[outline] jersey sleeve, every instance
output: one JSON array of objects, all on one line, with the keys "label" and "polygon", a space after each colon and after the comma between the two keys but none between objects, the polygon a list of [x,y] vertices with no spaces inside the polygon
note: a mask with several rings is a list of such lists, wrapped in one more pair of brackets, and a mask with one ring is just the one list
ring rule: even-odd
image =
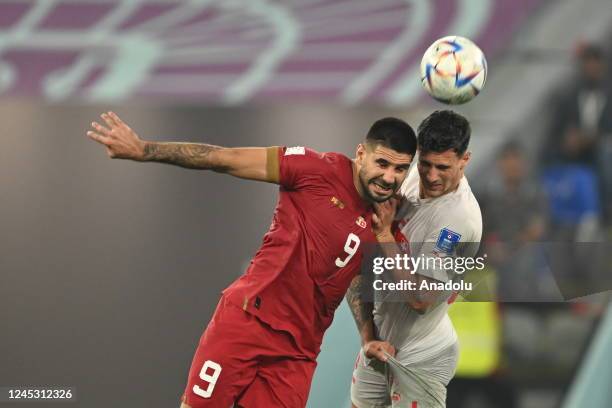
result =
[{"label": "jersey sleeve", "polygon": [[[417,250],[412,253],[412,257],[422,257],[422,262],[416,273],[442,282],[446,282],[452,279],[455,275],[464,273],[467,269],[466,258],[473,258],[476,254],[480,244],[482,226],[480,217],[470,216],[461,211],[450,211],[449,213],[436,216],[431,224],[423,243],[416,243]],[[446,258],[454,258],[452,261]]]},{"label": "jersey sleeve", "polygon": [[[298,189],[319,178],[324,168],[324,159],[322,154],[314,150],[304,147],[298,146],[296,147],[281,147],[277,148],[277,164],[271,164],[276,167],[277,175],[277,179],[280,185],[288,189]],[[273,169],[268,171],[274,171],[274,167]]]}]

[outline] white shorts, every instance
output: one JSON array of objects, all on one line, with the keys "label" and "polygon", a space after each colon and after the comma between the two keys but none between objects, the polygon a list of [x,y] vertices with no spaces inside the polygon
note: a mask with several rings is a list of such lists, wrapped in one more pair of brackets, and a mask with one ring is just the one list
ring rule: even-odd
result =
[{"label": "white shorts", "polygon": [[456,368],[458,357],[458,345],[454,344],[431,359],[412,364],[406,365],[391,357],[387,363],[383,363],[378,360],[366,358],[362,351],[359,352],[353,375],[351,390],[351,398],[354,405],[359,408],[444,408],[446,404],[446,387],[453,376]]}]

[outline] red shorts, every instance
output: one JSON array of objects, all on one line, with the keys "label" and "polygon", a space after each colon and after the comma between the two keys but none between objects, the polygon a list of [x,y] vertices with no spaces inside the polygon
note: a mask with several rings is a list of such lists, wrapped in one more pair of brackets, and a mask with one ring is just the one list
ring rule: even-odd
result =
[{"label": "red shorts", "polygon": [[184,403],[193,408],[230,407],[234,404],[243,408],[279,407],[294,408],[305,407],[313,375],[316,365],[315,361],[293,357],[299,353],[290,334],[275,330],[222,297],[210,323],[201,338],[191,365],[187,386],[182,398]]}]

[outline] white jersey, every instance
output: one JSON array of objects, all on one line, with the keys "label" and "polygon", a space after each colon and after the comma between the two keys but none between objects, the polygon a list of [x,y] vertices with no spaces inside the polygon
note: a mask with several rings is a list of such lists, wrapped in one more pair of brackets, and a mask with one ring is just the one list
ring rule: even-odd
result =
[{"label": "white jersey", "polygon": [[[405,199],[397,215],[403,235],[409,240],[410,256],[415,257],[422,255],[429,257],[473,257],[477,252],[482,232],[482,220],[480,208],[465,177],[462,178],[457,190],[435,198],[423,199],[419,198],[419,175],[415,165],[410,171],[400,190]],[[421,315],[412,309],[404,302],[390,300],[391,293],[375,292],[374,321],[380,339],[391,342],[396,348],[397,352],[396,358],[404,364],[416,363],[433,357],[457,342],[457,335],[447,313],[449,304],[445,301]],[[443,282],[451,280],[456,276],[455,271],[424,269],[420,269],[415,272]]]}]

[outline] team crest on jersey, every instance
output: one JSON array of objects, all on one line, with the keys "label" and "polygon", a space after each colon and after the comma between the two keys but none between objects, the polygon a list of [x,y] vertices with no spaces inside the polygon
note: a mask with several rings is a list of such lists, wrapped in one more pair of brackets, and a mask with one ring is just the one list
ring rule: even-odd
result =
[{"label": "team crest on jersey", "polygon": [[285,150],[285,156],[294,155],[305,155],[305,148],[301,146],[297,146],[293,147],[290,147]]},{"label": "team crest on jersey", "polygon": [[461,234],[454,232],[447,228],[443,228],[440,232],[436,244],[434,251],[439,254],[452,255],[461,238]]},{"label": "team crest on jersey", "polygon": [[361,216],[357,218],[356,223],[360,227],[365,229],[367,225],[367,223],[365,219]]},{"label": "team crest on jersey", "polygon": [[399,245],[403,252],[409,253],[409,242],[405,235],[403,234],[401,230],[406,223],[402,221],[393,221],[392,226],[392,232],[394,236],[396,241]]},{"label": "team crest on jersey", "polygon": [[345,206],[343,202],[336,197],[334,195],[330,200],[332,203],[334,205],[340,208],[340,209],[344,209]]}]

